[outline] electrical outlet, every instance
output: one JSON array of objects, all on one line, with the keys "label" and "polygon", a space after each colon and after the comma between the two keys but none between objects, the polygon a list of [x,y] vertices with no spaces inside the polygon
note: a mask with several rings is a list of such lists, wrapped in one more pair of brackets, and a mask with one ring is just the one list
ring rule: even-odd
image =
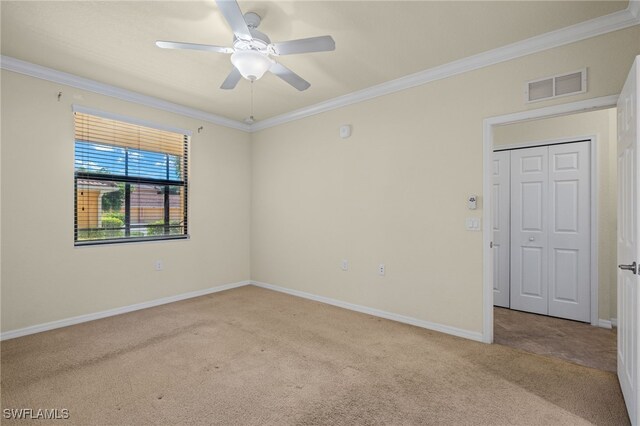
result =
[{"label": "electrical outlet", "polygon": [[348,265],[348,260],[344,259],[341,262],[341,269],[344,271],[348,271],[349,263]]},{"label": "electrical outlet", "polygon": [[155,263],[155,270],[158,271],[162,271],[164,266],[162,260],[156,260]]},{"label": "electrical outlet", "polygon": [[378,275],[383,276],[385,275],[385,264],[379,264],[378,269]]}]

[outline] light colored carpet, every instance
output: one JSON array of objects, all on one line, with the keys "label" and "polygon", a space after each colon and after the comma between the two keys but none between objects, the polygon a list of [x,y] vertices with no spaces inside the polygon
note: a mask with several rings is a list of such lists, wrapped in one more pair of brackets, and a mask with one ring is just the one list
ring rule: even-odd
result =
[{"label": "light colored carpet", "polygon": [[617,338],[615,329],[606,329],[579,322],[496,307],[494,311],[494,342],[537,354],[558,357],[582,365],[616,373],[617,369]]},{"label": "light colored carpet", "polygon": [[244,425],[379,424],[506,424],[529,425],[629,424],[615,375],[610,373],[501,346],[478,343],[250,286],[4,342],[1,346],[1,408],[67,408],[71,412],[69,421],[57,420],[54,424],[104,425],[109,424],[240,424]]}]

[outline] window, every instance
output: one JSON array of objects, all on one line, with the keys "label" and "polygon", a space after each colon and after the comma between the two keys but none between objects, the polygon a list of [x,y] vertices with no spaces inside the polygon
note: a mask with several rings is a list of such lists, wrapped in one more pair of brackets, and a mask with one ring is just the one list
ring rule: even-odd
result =
[{"label": "window", "polygon": [[76,245],[188,238],[187,207],[188,135],[139,125],[80,112],[75,110],[75,219],[74,240]]}]

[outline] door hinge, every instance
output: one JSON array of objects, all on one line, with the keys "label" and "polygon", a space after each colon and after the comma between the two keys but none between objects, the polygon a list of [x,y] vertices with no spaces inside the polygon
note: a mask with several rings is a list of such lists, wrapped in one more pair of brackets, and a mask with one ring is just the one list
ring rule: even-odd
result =
[{"label": "door hinge", "polygon": [[493,243],[491,240],[490,244],[490,248],[493,248]]}]

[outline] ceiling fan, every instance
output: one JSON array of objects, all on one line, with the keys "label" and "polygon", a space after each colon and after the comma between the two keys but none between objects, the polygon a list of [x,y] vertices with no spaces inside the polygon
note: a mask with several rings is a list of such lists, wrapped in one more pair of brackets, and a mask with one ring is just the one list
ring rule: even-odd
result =
[{"label": "ceiling fan", "polygon": [[283,65],[275,61],[271,56],[278,56],[314,52],[330,51],[335,50],[335,42],[331,36],[323,36],[273,43],[267,35],[257,30],[262,19],[257,13],[249,12],[243,15],[236,0],[216,0],[218,7],[230,26],[234,34],[233,47],[228,47],[169,41],[156,41],[157,47],[172,49],[185,49],[206,51],[230,54],[233,69],[221,85],[221,89],[233,89],[242,77],[252,81],[259,80],[267,70],[274,74],[298,90],[303,91],[310,87],[311,84]]}]

